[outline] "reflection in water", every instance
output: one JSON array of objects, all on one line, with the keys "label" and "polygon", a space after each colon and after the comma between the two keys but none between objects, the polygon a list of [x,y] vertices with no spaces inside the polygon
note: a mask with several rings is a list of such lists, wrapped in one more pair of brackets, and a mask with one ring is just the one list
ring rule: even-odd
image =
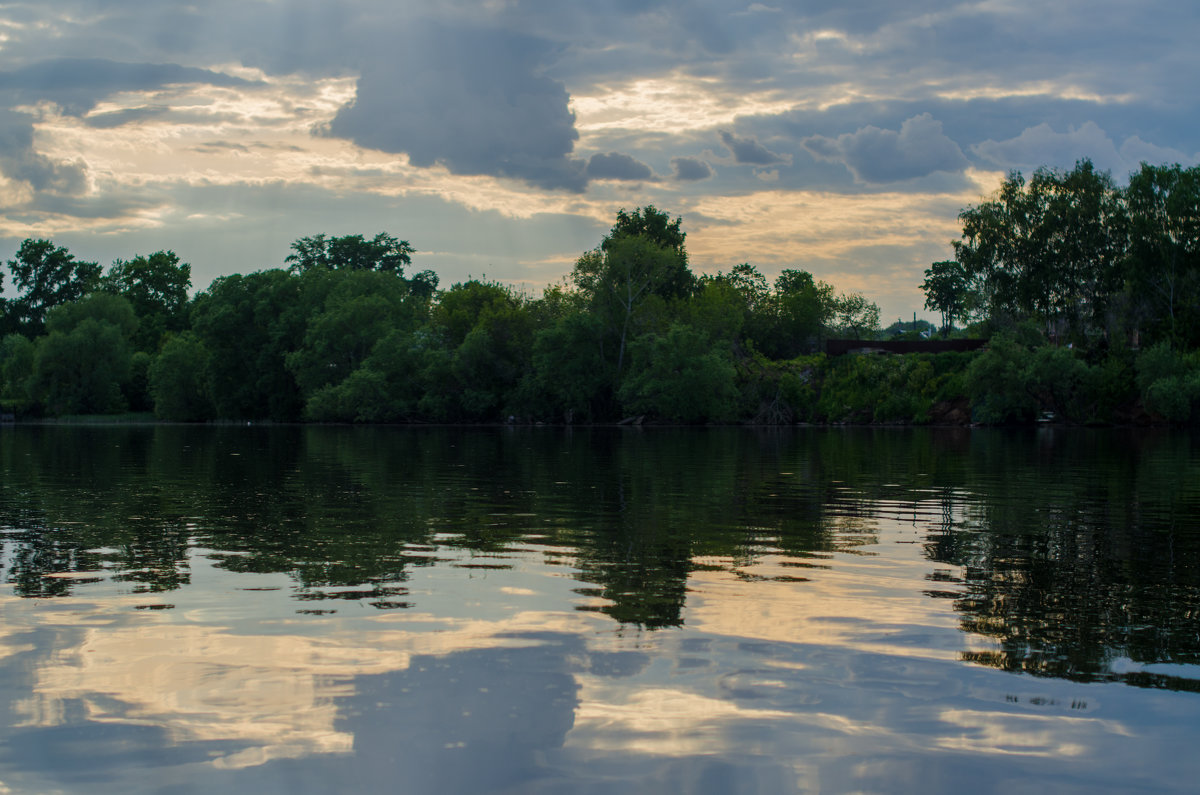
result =
[{"label": "reflection in water", "polygon": [[1073,791],[1183,790],[1192,783],[1200,638],[1200,469],[1191,438],[1082,432],[1026,434],[960,431],[614,431],[298,428],[46,428],[0,429],[0,727],[0,783],[15,792],[65,790],[323,792],[380,789],[408,792],[624,792],[947,791],[972,786]]}]

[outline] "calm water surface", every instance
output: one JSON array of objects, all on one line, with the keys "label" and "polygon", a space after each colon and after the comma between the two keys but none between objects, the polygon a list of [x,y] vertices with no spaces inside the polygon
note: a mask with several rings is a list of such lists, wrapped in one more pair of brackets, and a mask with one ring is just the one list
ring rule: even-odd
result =
[{"label": "calm water surface", "polygon": [[1151,792],[1195,791],[1200,769],[1200,438],[1171,432],[790,429],[786,431],[100,427],[0,427],[0,792],[411,793]]}]

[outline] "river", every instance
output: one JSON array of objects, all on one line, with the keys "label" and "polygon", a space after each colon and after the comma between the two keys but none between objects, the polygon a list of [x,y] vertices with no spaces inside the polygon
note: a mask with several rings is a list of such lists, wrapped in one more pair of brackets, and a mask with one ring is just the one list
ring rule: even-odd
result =
[{"label": "river", "polygon": [[0,792],[324,793],[381,791],[421,793],[1188,792],[1200,777],[1200,437],[1185,432],[1063,429],[671,429],[19,426],[0,428]]}]

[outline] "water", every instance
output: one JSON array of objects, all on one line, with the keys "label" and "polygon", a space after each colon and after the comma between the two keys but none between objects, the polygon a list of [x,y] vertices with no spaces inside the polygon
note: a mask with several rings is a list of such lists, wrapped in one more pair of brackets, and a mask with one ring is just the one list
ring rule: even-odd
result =
[{"label": "water", "polygon": [[0,792],[570,792],[1194,792],[1200,761],[1200,440],[1187,434],[1043,429],[1025,432],[899,429],[667,430],[250,428],[0,427]]}]

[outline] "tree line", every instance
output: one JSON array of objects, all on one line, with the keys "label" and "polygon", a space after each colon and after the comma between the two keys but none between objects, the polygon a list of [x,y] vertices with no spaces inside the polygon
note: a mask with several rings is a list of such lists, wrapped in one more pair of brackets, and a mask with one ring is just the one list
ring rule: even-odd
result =
[{"label": "tree line", "polygon": [[190,266],[169,250],[115,262],[106,271],[47,240],[25,240],[7,266],[16,295],[0,306],[0,407],[21,416],[52,416],[153,411],[160,419],[177,421],[238,420],[381,422],[612,422],[636,415],[676,422],[733,421],[750,418],[760,409],[762,364],[814,353],[827,335],[874,333],[880,310],[860,294],[841,294],[802,270],[785,270],[773,284],[745,263],[717,275],[698,276],[690,270],[681,219],[649,206],[620,213],[599,246],[579,257],[570,276],[534,298],[498,282],[471,279],[442,290],[433,271],[410,272],[414,247],[390,235],[301,238],[280,267],[220,277],[190,299]]},{"label": "tree line", "polygon": [[[505,422],[607,423],[641,418],[671,422],[1030,422],[1047,414],[1073,422],[1188,421],[1200,419],[1200,168],[1143,165],[1124,189],[1086,160],[1067,173],[1041,168],[1028,180],[1013,172],[993,196],[963,211],[953,259],[932,264],[922,285],[928,308],[943,314],[943,332],[991,338],[983,353],[831,358],[820,353],[827,338],[872,339],[881,333],[878,307],[860,293],[841,293],[801,269],[786,269],[772,282],[748,263],[706,276],[690,271],[681,219],[651,206],[620,212],[599,245],[579,257],[568,277],[533,297],[498,282],[470,279],[442,290],[435,272],[413,270],[414,246],[389,234],[301,237],[280,267],[221,277],[191,298],[190,266],[169,250],[115,262],[106,270],[47,240],[25,240],[7,266],[13,297],[0,303],[0,411],[29,417],[152,411],[164,421]],[[899,323],[888,331],[920,336],[920,324]]]}]

